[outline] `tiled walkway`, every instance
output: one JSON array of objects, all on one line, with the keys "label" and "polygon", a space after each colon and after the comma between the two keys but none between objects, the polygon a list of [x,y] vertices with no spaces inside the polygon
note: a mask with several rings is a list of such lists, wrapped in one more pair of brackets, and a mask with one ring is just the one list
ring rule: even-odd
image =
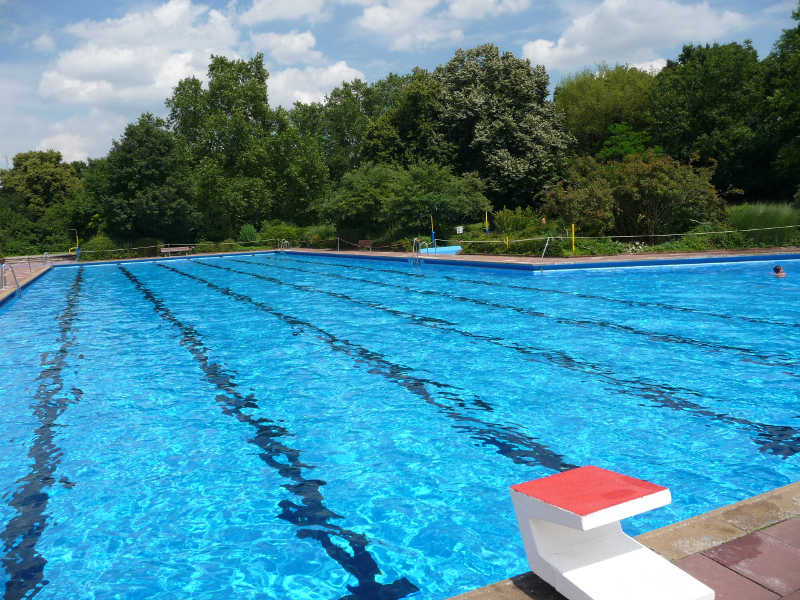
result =
[{"label": "tiled walkway", "polygon": [[800,600],[800,518],[793,518],[762,530],[676,561],[677,565],[714,589],[716,593],[716,600],[775,600],[781,598],[788,600]]}]

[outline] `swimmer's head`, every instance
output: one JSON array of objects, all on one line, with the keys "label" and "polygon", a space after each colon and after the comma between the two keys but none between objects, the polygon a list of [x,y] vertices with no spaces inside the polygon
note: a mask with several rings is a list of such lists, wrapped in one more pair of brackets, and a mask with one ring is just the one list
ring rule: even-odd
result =
[{"label": "swimmer's head", "polygon": [[773,269],[773,270],[775,273],[779,273],[782,271],[782,267],[779,265],[775,265]]}]

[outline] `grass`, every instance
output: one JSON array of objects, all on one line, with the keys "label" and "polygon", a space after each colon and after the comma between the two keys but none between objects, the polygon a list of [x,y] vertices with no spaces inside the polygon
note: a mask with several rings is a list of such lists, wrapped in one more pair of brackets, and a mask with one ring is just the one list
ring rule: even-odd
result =
[{"label": "grass", "polygon": [[[800,211],[789,204],[742,204],[728,207],[728,218],[731,228],[739,230],[800,225]],[[778,246],[796,242],[798,238],[798,228],[751,232],[743,232],[744,237],[751,242],[761,246]]]}]

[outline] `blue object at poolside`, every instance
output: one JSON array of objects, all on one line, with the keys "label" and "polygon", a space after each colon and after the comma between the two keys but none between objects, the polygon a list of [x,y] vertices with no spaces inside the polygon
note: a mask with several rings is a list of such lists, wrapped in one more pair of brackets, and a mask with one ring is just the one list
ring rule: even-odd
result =
[{"label": "blue object at poolside", "polygon": [[442,246],[435,248],[430,247],[421,249],[421,253],[430,254],[458,254],[462,250],[461,246]]}]

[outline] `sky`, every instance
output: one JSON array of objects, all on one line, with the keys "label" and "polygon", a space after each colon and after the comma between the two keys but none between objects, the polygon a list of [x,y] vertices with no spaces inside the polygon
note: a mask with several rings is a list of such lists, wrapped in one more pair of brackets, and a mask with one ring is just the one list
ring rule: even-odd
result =
[{"label": "sky", "polygon": [[205,79],[210,54],[246,59],[262,51],[269,74],[268,91],[270,105],[289,107],[296,101],[317,102],[341,82],[359,78],[372,82],[393,73],[406,73],[416,66],[432,69],[448,60],[458,48],[470,48],[487,42],[546,67],[554,86],[563,76],[605,62],[657,69],[679,54],[682,45],[751,40],[760,57],[766,56],[783,28],[794,26],[790,15],[798,0],[428,0],[72,0],[68,1],[0,0],[0,169],[9,167],[15,153],[38,149],[57,149],[67,161],[103,157],[128,124],[145,112],[166,116],[165,101],[178,81],[192,75]]}]

